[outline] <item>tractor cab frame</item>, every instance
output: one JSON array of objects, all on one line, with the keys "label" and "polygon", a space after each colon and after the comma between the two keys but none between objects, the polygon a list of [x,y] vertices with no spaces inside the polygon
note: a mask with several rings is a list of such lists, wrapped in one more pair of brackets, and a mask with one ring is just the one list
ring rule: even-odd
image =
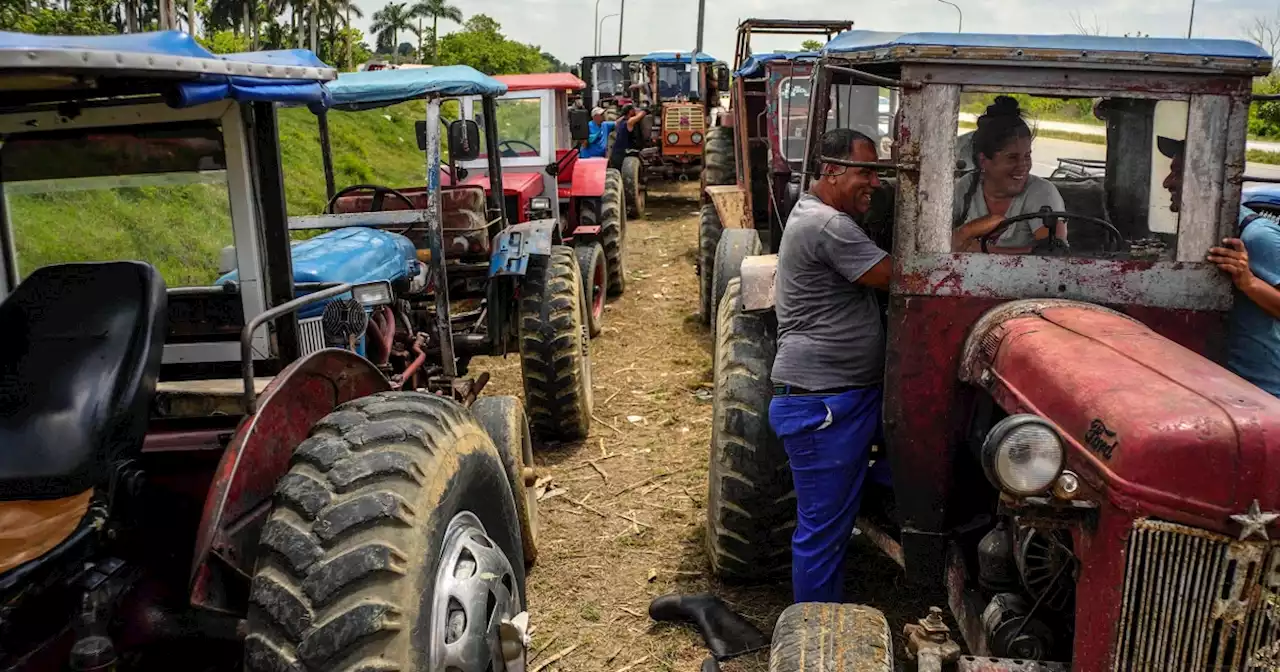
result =
[{"label": "tractor cab frame", "polygon": [[574,74],[581,78],[586,85],[582,95],[583,107],[589,111],[597,107],[605,109],[607,118],[611,120],[615,119],[622,102],[631,102],[633,94],[632,87],[632,69],[628,62],[629,55],[585,56]]},{"label": "tractor cab frame", "polygon": [[[937,614],[907,629],[908,651],[928,670],[949,659],[962,669],[1019,669],[1026,664],[1088,672],[1170,669],[1250,670],[1274,663],[1280,627],[1271,606],[1280,584],[1280,545],[1268,538],[1280,510],[1280,493],[1265,475],[1280,456],[1280,401],[1222,367],[1225,318],[1233,299],[1229,281],[1204,259],[1207,249],[1237,232],[1252,79],[1271,70],[1271,57],[1251,43],[1219,40],[1136,40],[1106,37],[902,34],[852,31],[829,42],[815,70],[802,188],[826,165],[887,172],[878,206],[859,222],[894,259],[892,282],[882,301],[887,339],[882,458],[893,467],[893,491],[867,495],[857,526],[919,585],[943,592],[972,658],[963,660]],[[1066,241],[1053,229],[1026,254],[952,249],[958,218],[957,128],[963,97],[994,94],[1108,102],[1108,122],[1124,129],[1108,147],[1107,179],[1054,179],[1065,209],[1036,214],[1066,223]],[[761,423],[743,424],[742,402],[765,414],[776,326],[772,312],[776,255],[744,259],[719,308],[708,529],[713,562],[723,574],[747,573],[785,557],[785,536],[745,530],[739,511],[768,517],[769,530],[787,527],[775,509],[791,485],[780,479],[754,479],[786,464],[777,441]],[[896,88],[903,102],[894,162],[863,163],[819,155],[833,88],[847,83]],[[882,621],[871,619],[834,637],[883,645],[890,640]],[[764,383],[742,390],[743,370]],[[747,488],[732,474],[749,474],[757,484]],[[1182,174],[1172,173],[1178,153],[1186,163]]]},{"label": "tractor cab frame", "polygon": [[720,93],[729,83],[729,73],[725,64],[704,53],[651,52],[637,61],[635,78],[639,105],[650,108],[653,118],[645,120],[643,138],[648,145],[640,153],[647,171],[667,178],[678,177],[685,179],[700,170],[702,149],[706,133],[714,124],[719,113]]}]

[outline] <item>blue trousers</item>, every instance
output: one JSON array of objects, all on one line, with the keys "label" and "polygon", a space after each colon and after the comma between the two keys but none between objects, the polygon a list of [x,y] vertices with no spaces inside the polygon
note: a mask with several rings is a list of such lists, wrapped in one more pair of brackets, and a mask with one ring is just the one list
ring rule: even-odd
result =
[{"label": "blue trousers", "polygon": [[843,563],[861,501],[863,485],[868,475],[870,448],[881,434],[881,388],[872,387],[830,396],[774,396],[770,406],[770,424],[783,443],[789,458],[796,494],[798,519],[792,542],[792,579],[795,602],[838,603],[842,601]]}]

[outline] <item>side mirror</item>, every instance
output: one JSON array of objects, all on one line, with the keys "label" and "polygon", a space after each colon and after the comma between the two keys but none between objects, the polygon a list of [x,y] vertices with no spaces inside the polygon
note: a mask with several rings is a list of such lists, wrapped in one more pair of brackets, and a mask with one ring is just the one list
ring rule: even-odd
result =
[{"label": "side mirror", "polygon": [[450,123],[448,130],[448,144],[451,161],[469,161],[477,159],[481,152],[480,132],[479,126],[474,120],[457,120]]},{"label": "side mirror", "polygon": [[572,141],[576,144],[588,140],[590,134],[589,123],[591,119],[589,110],[580,108],[571,108],[569,114],[569,128]]},{"label": "side mirror", "polygon": [[428,147],[427,128],[427,123],[423,120],[419,120],[415,122],[415,133],[418,149],[421,151],[426,151]]},{"label": "side mirror", "polygon": [[723,64],[717,64],[715,72],[718,92],[726,92],[730,90],[731,83],[729,70],[727,66]]},{"label": "side mirror", "polygon": [[570,66],[570,73],[575,77],[581,78],[581,70],[578,65]]}]

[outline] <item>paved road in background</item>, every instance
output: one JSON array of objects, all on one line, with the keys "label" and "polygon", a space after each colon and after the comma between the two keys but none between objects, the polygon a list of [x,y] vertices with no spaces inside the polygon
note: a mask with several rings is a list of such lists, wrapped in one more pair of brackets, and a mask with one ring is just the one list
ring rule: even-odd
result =
[{"label": "paved road in background", "polygon": [[[1087,135],[1105,135],[1105,127],[1098,125],[1042,120],[1031,122],[1035,127],[1047,130],[1076,133]],[[1246,148],[1272,152],[1280,152],[1280,143],[1255,140],[1249,140]],[[972,114],[960,113],[960,120],[975,124],[977,116]]]},{"label": "paved road in background", "polygon": [[[1034,167],[1032,173],[1045,177],[1049,176],[1057,166],[1059,159],[1070,158],[1104,160],[1106,156],[1106,146],[1041,137],[1034,141],[1032,150]],[[1246,176],[1252,176],[1280,179],[1280,165],[1248,163],[1246,167]]]}]

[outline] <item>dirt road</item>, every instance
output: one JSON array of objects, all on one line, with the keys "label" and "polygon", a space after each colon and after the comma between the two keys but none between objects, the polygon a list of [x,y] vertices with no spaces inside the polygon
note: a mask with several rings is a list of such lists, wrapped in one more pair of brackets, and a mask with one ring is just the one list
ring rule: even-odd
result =
[{"label": "dirt road", "polygon": [[[531,622],[536,626],[530,670],[598,672],[696,671],[708,653],[694,630],[653,623],[646,614],[650,599],[669,592],[716,592],[768,635],[778,614],[790,602],[789,584],[736,589],[709,580],[703,532],[710,420],[711,340],[697,319],[698,286],[694,270],[697,223],[696,184],[650,190],[646,220],[628,222],[628,283],[625,295],[608,306],[604,334],[592,341],[595,417],[590,438],[583,443],[535,446],[537,468],[551,478],[540,505],[541,537],[539,560],[529,576]],[[520,394],[519,361],[513,357],[475,361],[472,370],[492,372],[489,394]],[[894,592],[900,579],[892,565],[868,553],[859,579]],[[723,665],[726,672],[753,672],[767,670],[767,652]]]}]

